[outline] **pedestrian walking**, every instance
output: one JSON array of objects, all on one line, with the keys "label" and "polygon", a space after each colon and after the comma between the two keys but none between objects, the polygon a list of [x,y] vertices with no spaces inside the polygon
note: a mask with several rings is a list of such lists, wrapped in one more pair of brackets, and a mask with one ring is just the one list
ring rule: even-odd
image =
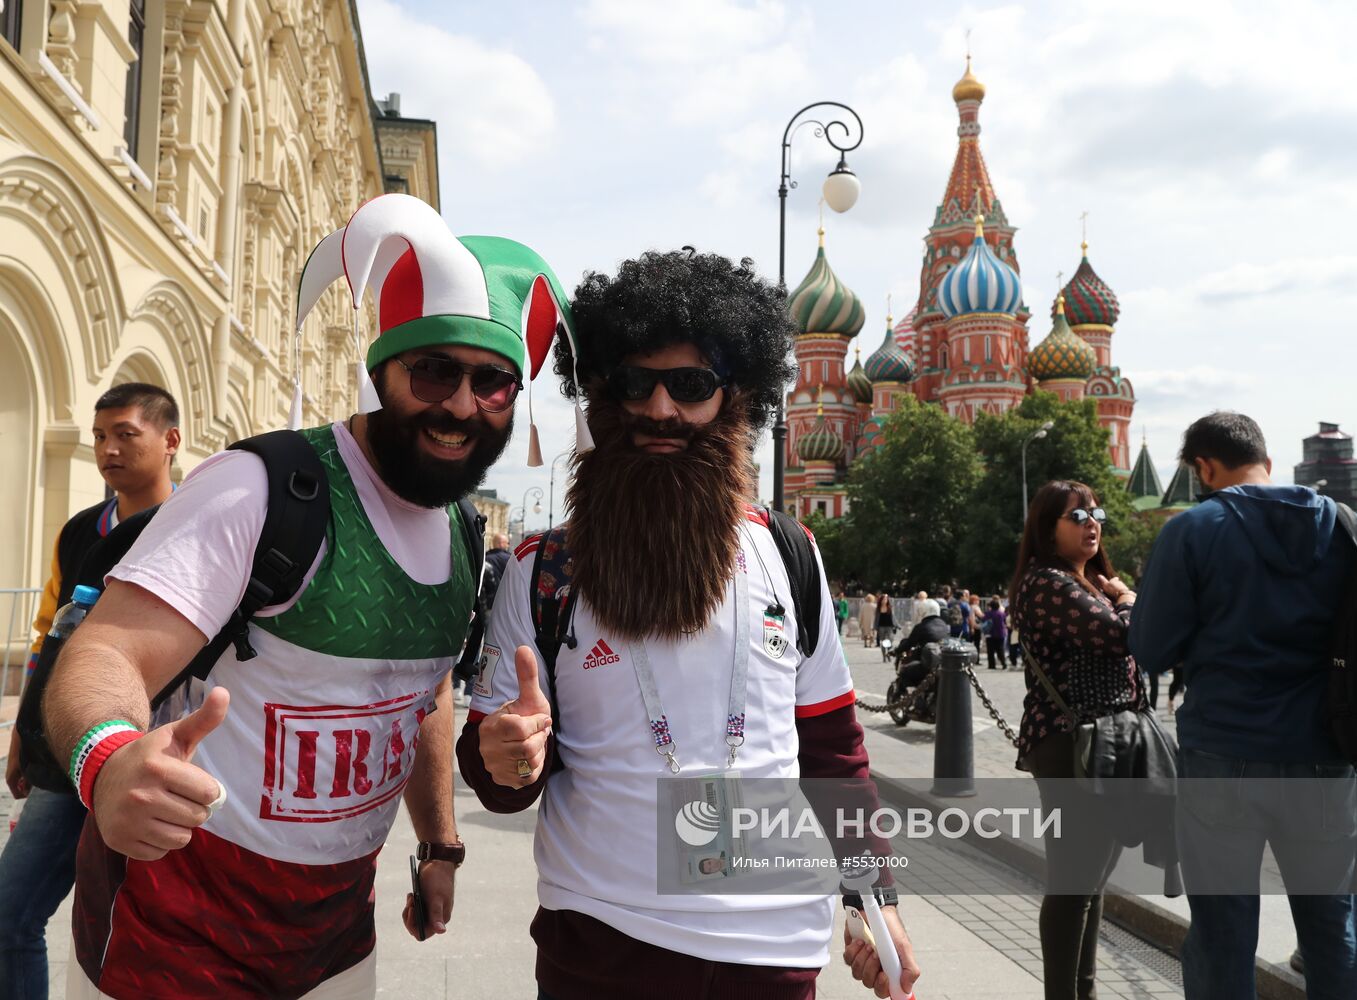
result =
[{"label": "pedestrian walking", "polygon": [[[29,662],[30,676],[57,611],[68,603],[86,557],[117,524],[167,499],[174,489],[170,471],[181,441],[178,406],[170,392],[153,384],[130,382],[115,386],[96,400],[93,421],[94,457],[99,473],[114,495],[71,517],[58,534],[51,569],[33,626],[36,635]],[[73,789],[64,792],[31,786],[23,774],[23,748],[17,725],[11,729],[5,776],[12,796],[28,801],[0,856],[0,997],[9,1000],[42,1000],[48,996],[48,965],[45,932],[47,923],[75,882],[76,850],[87,813]]]},{"label": "pedestrian walking", "polygon": [[987,633],[984,627],[984,615],[979,594],[968,594],[968,601],[970,608],[969,620],[972,625],[970,638],[977,650],[977,659],[984,638]]},{"label": "pedestrian walking", "polygon": [[[1044,485],[1034,496],[1023,534],[1009,600],[1013,618],[1022,631],[1024,655],[1028,657],[1027,690],[1020,729],[1017,767],[1036,776],[1043,809],[1062,811],[1063,835],[1046,834],[1047,891],[1041,906],[1040,929],[1046,1000],[1079,1000],[1095,996],[1098,933],[1103,907],[1103,889],[1122,851],[1114,824],[1106,817],[1097,796],[1074,785],[1074,724],[1124,710],[1139,710],[1145,702],[1136,667],[1128,652],[1127,635],[1135,594],[1116,576],[1101,543],[1105,514],[1092,491],[1081,482],[1057,481]],[[1059,705],[1070,705],[1075,719]]]},{"label": "pedestrian walking", "polygon": [[878,645],[885,640],[892,640],[895,632],[895,625],[892,600],[889,594],[885,591],[877,598],[876,615],[876,640]]},{"label": "pedestrian walking", "polygon": [[1001,667],[1006,670],[1008,666],[1007,648],[1008,642],[1007,613],[1003,610],[998,597],[992,597],[989,603],[989,610],[984,614],[986,649],[989,669],[996,669],[996,659]]},{"label": "pedestrian walking", "polygon": [[[828,586],[809,536],[786,516],[748,505],[756,484],[750,444],[775,413],[787,379],[793,330],[782,293],[754,275],[751,264],[684,250],[623,262],[616,277],[590,273],[575,292],[576,337],[557,342],[555,369],[569,395],[584,403],[595,449],[577,453],[566,524],[520,544],[504,578],[467,724],[456,746],[462,775],[488,809],[519,812],[540,799],[535,837],[539,908],[532,924],[540,996],[558,1000],[625,1000],[658,992],[675,997],[810,998],[832,941],[834,900],[824,896],[740,893],[746,873],[717,848],[675,856],[656,830],[657,782],[675,773],[729,829],[730,794],[738,779],[769,776],[865,781],[870,770]],[[920,974],[888,887],[888,872],[877,880],[890,935],[875,945],[897,950],[907,991]],[[855,940],[843,952],[858,979],[882,997],[888,987],[876,952]],[[657,886],[657,854],[664,849],[663,867],[695,890],[677,904]]]},{"label": "pedestrian walking", "polygon": [[849,614],[849,605],[844,591],[838,591],[835,601],[835,609],[836,631],[842,636],[844,625],[848,618]]},{"label": "pedestrian walking", "polygon": [[877,596],[869,591],[863,595],[859,608],[859,621],[864,647],[872,647],[875,643],[876,608]]},{"label": "pedestrian walking", "polygon": [[1255,996],[1255,955],[1259,926],[1258,880],[1265,846],[1270,845],[1288,892],[1310,998],[1357,997],[1357,933],[1351,889],[1357,855],[1357,778],[1325,718],[1331,667],[1330,643],[1337,617],[1352,612],[1340,602],[1357,565],[1357,550],[1338,522],[1336,502],[1305,486],[1274,486],[1264,437],[1256,422],[1241,413],[1217,412],[1195,421],[1184,434],[1180,457],[1209,492],[1200,504],[1166,522],[1149,556],[1129,636],[1137,660],[1153,675],[1180,665],[1188,694],[1176,714],[1182,761],[1177,832],[1192,921],[1182,950],[1186,1000],[1223,1000]]}]

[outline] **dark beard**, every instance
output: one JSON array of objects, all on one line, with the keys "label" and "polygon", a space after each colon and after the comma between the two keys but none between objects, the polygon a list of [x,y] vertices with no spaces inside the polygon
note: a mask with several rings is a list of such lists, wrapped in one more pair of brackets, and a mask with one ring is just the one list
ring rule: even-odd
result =
[{"label": "dark beard", "polygon": [[[512,419],[501,432],[479,419],[460,421],[442,409],[424,411],[412,417],[399,418],[385,408],[367,414],[366,438],[382,479],[395,494],[409,503],[428,508],[446,507],[480,486],[488,470],[504,451],[512,431]],[[422,451],[418,439],[426,427],[440,433],[465,433],[475,439],[471,453],[461,461],[440,460]]]},{"label": "dark beard", "polygon": [[[745,405],[737,399],[708,424],[700,427],[634,418],[609,398],[590,402],[589,423],[597,447],[576,460],[576,475],[566,497],[567,539],[573,565],[573,580],[601,626],[625,641],[652,636],[671,641],[704,627],[723,600],[734,571],[747,504],[755,498],[756,488],[751,454],[752,436]],[[639,449],[630,439],[633,429],[656,436],[689,438],[688,448],[678,453],[652,454]]]}]

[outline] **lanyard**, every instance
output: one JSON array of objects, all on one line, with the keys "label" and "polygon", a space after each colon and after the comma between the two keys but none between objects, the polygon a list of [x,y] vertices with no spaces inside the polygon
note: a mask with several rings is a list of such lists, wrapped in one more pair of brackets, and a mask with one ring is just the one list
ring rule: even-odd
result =
[{"label": "lanyard", "polygon": [[[747,572],[737,569],[735,573],[735,644],[725,741],[729,749],[728,767],[734,764],[739,748],[744,742],[748,663],[750,654],[749,591]],[[666,758],[669,770],[676,775],[681,770],[676,755],[677,748],[671,734],[644,642],[630,643],[628,648],[649,720],[649,726],[657,753]]]}]

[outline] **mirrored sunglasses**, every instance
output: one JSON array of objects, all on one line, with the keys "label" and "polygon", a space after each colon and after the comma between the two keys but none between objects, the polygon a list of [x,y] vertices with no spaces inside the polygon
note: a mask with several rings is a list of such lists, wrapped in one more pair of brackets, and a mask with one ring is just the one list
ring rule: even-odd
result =
[{"label": "mirrored sunglasses", "polygon": [[1078,526],[1082,526],[1091,519],[1099,525],[1104,525],[1108,519],[1104,510],[1098,506],[1087,510],[1077,508],[1063,515]]},{"label": "mirrored sunglasses", "polygon": [[408,365],[397,356],[396,362],[409,373],[411,393],[420,401],[428,403],[441,403],[457,393],[464,377],[469,376],[471,392],[481,410],[488,412],[501,412],[512,405],[522,385],[516,373],[491,365],[469,365],[444,357],[423,357]]},{"label": "mirrored sunglasses", "polygon": [[649,399],[657,383],[663,383],[669,396],[677,403],[696,403],[710,400],[717,390],[727,381],[710,368],[688,367],[655,369],[632,366],[620,366],[609,375],[608,382],[611,391],[617,398],[627,401],[639,401]]}]

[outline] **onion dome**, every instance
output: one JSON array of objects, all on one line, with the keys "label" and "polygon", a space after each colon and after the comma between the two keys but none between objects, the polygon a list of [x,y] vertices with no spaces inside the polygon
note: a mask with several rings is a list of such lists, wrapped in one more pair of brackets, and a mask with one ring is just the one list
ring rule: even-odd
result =
[{"label": "onion dome", "polygon": [[871,403],[873,394],[871,379],[867,375],[862,365],[860,357],[860,349],[855,346],[855,364],[848,374],[846,380],[846,386],[853,399],[859,403]]},{"label": "onion dome", "polygon": [[864,370],[867,377],[872,383],[887,382],[910,382],[915,376],[914,366],[909,356],[901,349],[896,341],[891,319],[888,315],[884,340],[880,346],[868,358]]},{"label": "onion dome", "polygon": [[800,333],[835,333],[851,337],[857,334],[863,326],[865,314],[861,300],[835,274],[827,262],[824,246],[824,229],[819,229],[819,249],[810,271],[789,297],[788,307]]},{"label": "onion dome", "polygon": [[975,313],[994,313],[1015,314],[1021,303],[1021,285],[1017,274],[1010,266],[999,260],[984,240],[982,215],[975,216],[975,237],[971,248],[958,264],[946,273],[938,288],[938,306],[946,318]]},{"label": "onion dome", "polygon": [[[1089,324],[1114,326],[1119,318],[1119,302],[1114,292],[1093,270],[1087,256],[1088,245],[1085,241],[1082,245],[1083,255],[1080,265],[1070,282],[1062,289],[1066,304],[1066,316],[1069,323],[1075,326]],[[1054,304],[1051,311],[1054,317],[1055,309]]]},{"label": "onion dome", "polygon": [[966,70],[963,76],[953,87],[952,95],[955,102],[959,103],[965,100],[983,101],[985,94],[985,87],[973,74],[971,68],[971,58],[968,53],[966,60]]},{"label": "onion dome", "polygon": [[1087,380],[1096,368],[1096,353],[1093,347],[1072,331],[1066,319],[1063,295],[1058,297],[1054,324],[1051,333],[1029,353],[1027,367],[1028,373],[1040,382],[1052,380]]},{"label": "onion dome", "polygon": [[804,462],[819,461],[837,462],[842,456],[845,446],[843,440],[829,428],[825,420],[823,408],[823,386],[820,386],[820,400],[817,406],[817,420],[811,430],[800,438],[797,444],[798,455]]},{"label": "onion dome", "polygon": [[913,324],[917,309],[907,314],[894,328],[894,334],[897,343],[910,359],[914,358],[916,332]]}]

